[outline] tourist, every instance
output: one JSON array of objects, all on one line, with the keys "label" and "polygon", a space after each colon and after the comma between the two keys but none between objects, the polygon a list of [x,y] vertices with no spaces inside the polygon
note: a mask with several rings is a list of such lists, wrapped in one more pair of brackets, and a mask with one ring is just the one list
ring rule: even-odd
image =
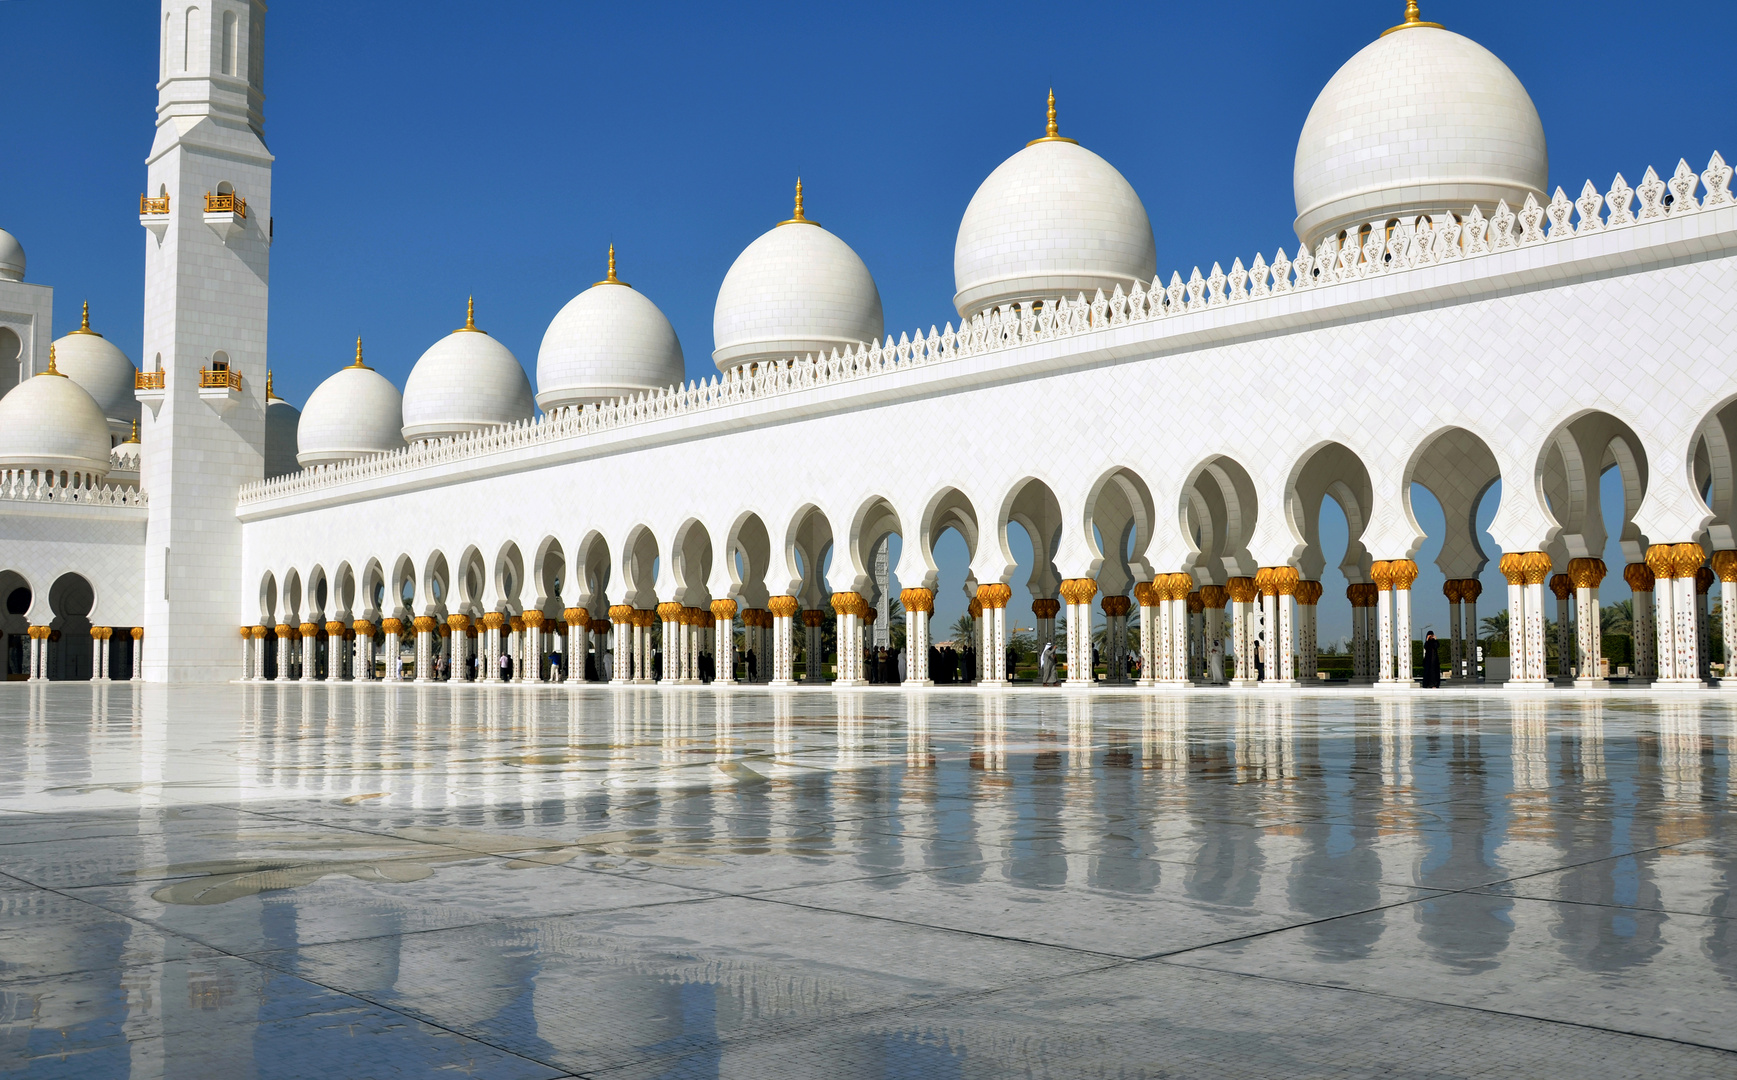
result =
[{"label": "tourist", "polygon": [[1057,684],[1055,650],[1053,642],[1046,642],[1040,655],[1039,664],[1040,685],[1049,686]]},{"label": "tourist", "polygon": [[1426,688],[1441,688],[1441,672],[1439,650],[1439,643],[1433,631],[1427,631],[1422,648],[1422,686]]}]

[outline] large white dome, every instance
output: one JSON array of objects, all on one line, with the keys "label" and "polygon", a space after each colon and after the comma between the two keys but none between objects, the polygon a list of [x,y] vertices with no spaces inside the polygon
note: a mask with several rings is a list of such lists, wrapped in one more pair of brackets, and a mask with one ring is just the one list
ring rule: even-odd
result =
[{"label": "large white dome", "polygon": [[1122,175],[1104,159],[1057,133],[1053,93],[1050,98],[1048,132],[999,165],[977,189],[962,218],[955,245],[955,307],[964,319],[999,305],[1084,294],[1150,281],[1156,274],[1155,244],[1149,218],[1138,195]]},{"label": "large white dome", "polygon": [[327,378],[312,392],[301,414],[297,431],[297,463],[303,468],[389,451],[403,446],[403,396],[387,378],[362,363],[362,342],[358,339],[356,361]]},{"label": "large white dome", "polygon": [[26,264],[25,252],[18,240],[7,231],[0,229],[0,280],[23,281],[25,276]]},{"label": "large white dome", "polygon": [[59,373],[53,353],[49,369],[19,384],[0,399],[0,470],[36,470],[84,474],[101,479],[110,466],[111,437],[108,423],[94,398],[81,385]]},{"label": "large white dome", "polygon": [[1417,19],[1414,5],[1406,21],[1369,44],[1343,65],[1319,94],[1302,129],[1295,157],[1294,182],[1297,236],[1312,249],[1323,236],[1398,216],[1468,212],[1474,204],[1490,215],[1500,199],[1517,208],[1530,193],[1544,200],[1548,166],[1546,140],[1538,113],[1524,87],[1502,61],[1473,40]]},{"label": "large white dome", "polygon": [[300,411],[291,404],[275,395],[271,372],[267,371],[267,402],[265,428],[264,477],[269,479],[299,471],[296,459]]},{"label": "large white dome", "polygon": [[435,343],[420,357],[409,376],[403,393],[403,438],[407,441],[432,440],[531,418],[535,408],[530,380],[513,353],[486,333],[475,328],[473,309],[467,316],[466,326]]},{"label": "large white dome", "polygon": [[133,423],[140,418],[140,405],[135,396],[136,367],[120,349],[90,328],[88,302],[83,309],[82,328],[55,341],[58,370],[71,378],[92,395],[108,421],[111,434],[123,438],[129,434]]},{"label": "large white dome", "polygon": [[839,238],[804,217],[799,180],[794,217],[760,236],[740,254],[726,275],[718,295],[714,315],[714,361],[721,371],[752,362],[780,360],[812,353],[817,354],[880,338],[884,330],[882,304],[875,282],[859,256]]},{"label": "large white dome", "polygon": [[684,356],[671,323],[654,303],[616,277],[614,251],[611,245],[607,277],[570,300],[554,318],[544,336],[537,359],[537,405],[546,412],[565,406],[581,405],[679,384],[684,378]]}]

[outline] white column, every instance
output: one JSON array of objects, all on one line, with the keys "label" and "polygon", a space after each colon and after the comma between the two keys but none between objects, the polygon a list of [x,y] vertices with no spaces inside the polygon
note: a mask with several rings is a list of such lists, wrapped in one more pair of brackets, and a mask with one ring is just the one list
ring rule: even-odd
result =
[{"label": "white column", "polygon": [[906,667],[904,685],[915,687],[929,686],[933,683],[928,661],[928,650],[930,639],[930,620],[933,603],[933,591],[926,588],[907,588],[901,592],[901,603],[905,611],[907,620]]},{"label": "white column", "polygon": [[[1575,663],[1575,649],[1571,632],[1572,614],[1570,604],[1573,589],[1566,575],[1554,575],[1549,585],[1556,598],[1557,617],[1556,624],[1556,641],[1558,653],[1557,678],[1568,679],[1572,677]],[[1559,585],[1556,580],[1557,576],[1562,579]]]},{"label": "white column", "polygon": [[679,605],[671,604],[660,605],[658,613],[662,623],[662,634],[664,659],[660,682],[665,686],[675,686],[681,679],[682,672],[681,657],[681,637],[679,620]]},{"label": "white column", "polygon": [[1189,628],[1190,618],[1187,595],[1189,582],[1186,574],[1176,574],[1173,581],[1170,599],[1163,605],[1169,612],[1169,645],[1170,663],[1168,679],[1171,686],[1184,687],[1192,685],[1190,661]]},{"label": "white column", "polygon": [[1704,681],[1711,679],[1710,660],[1711,656],[1710,643],[1710,625],[1708,607],[1708,591],[1701,587],[1703,582],[1697,578],[1692,580],[1695,586],[1694,602],[1696,617],[1696,634],[1697,676]]},{"label": "white column", "polygon": [[[1725,576],[1737,566],[1720,559],[1726,552],[1715,552],[1715,567],[1720,576],[1720,599],[1722,615],[1722,639],[1724,658],[1723,674],[1718,683],[1722,688],[1737,689],[1737,576]],[[1737,562],[1737,553],[1733,553],[1733,562]]]},{"label": "white column", "polygon": [[[1524,682],[1528,677],[1527,651],[1525,627],[1525,586],[1518,576],[1508,574],[1509,652],[1510,682]],[[1510,558],[1519,556],[1503,556],[1504,563]]]},{"label": "white column", "polygon": [[712,610],[715,621],[714,628],[714,660],[715,668],[714,685],[735,685],[734,623],[738,606],[734,600],[713,601]]},{"label": "white column", "polygon": [[306,626],[312,624],[304,624],[301,641],[302,645],[302,668],[301,681],[306,682],[315,681],[317,665],[316,659],[317,653],[317,639],[316,634],[307,630]]},{"label": "white column", "polygon": [[1347,591],[1352,604],[1352,631],[1350,649],[1352,664],[1351,682],[1359,684],[1367,682],[1369,677],[1368,622],[1368,610],[1363,601],[1363,583],[1353,583]]},{"label": "white column", "polygon": [[1676,677],[1683,682],[1699,682],[1701,670],[1699,645],[1701,636],[1695,580],[1692,574],[1673,578],[1673,608],[1675,620],[1676,656]]},{"label": "white column", "polygon": [[401,682],[401,670],[399,660],[401,621],[396,619],[383,620],[384,632],[384,682]]},{"label": "white column", "polygon": [[771,686],[789,686],[794,684],[794,624],[799,605],[792,596],[772,597],[769,605],[773,618],[773,638],[770,661]]},{"label": "white column", "polygon": [[1091,662],[1091,602],[1098,588],[1093,579],[1070,579],[1062,583],[1062,595],[1067,604],[1066,622],[1068,655],[1068,685],[1076,687],[1091,686],[1094,681]]},{"label": "white column", "polygon": [[1401,685],[1410,686],[1414,683],[1412,643],[1411,592],[1409,579],[1402,584],[1397,583],[1393,591],[1394,603],[1394,647],[1396,651],[1396,678]]},{"label": "white column", "polygon": [[[276,681],[288,681],[289,640],[274,628],[274,639],[276,654]],[[135,649],[135,654],[139,650]]]},{"label": "white column", "polygon": [[1540,574],[1534,574],[1540,580],[1530,580],[1526,583],[1525,610],[1526,648],[1528,679],[1535,682],[1548,681],[1544,625],[1544,598],[1545,585]]},{"label": "white column", "polygon": [[1169,645],[1171,638],[1169,605],[1156,596],[1157,582],[1136,584],[1134,593],[1138,608],[1141,675],[1137,685],[1149,687],[1170,678],[1171,661]]},{"label": "white column", "polygon": [[353,681],[371,681],[373,677],[373,657],[372,624],[365,621],[359,621],[353,625],[356,632],[354,643],[354,657],[352,671]]},{"label": "white column", "polygon": [[1467,650],[1464,670],[1467,681],[1475,681],[1478,675],[1479,624],[1477,618],[1477,598],[1481,591],[1481,584],[1475,579],[1468,579],[1465,586],[1464,598],[1464,616],[1466,627]]},{"label": "white column", "polygon": [[1317,617],[1319,590],[1319,582],[1311,582],[1316,591],[1306,604],[1299,604],[1299,617],[1301,641],[1300,648],[1302,667],[1299,673],[1299,680],[1312,684],[1318,683],[1318,636]]},{"label": "white column", "polygon": [[1462,603],[1457,581],[1446,582],[1445,590],[1449,604],[1449,642],[1450,678],[1459,679],[1463,677],[1462,659],[1464,654],[1462,631]]},{"label": "white column", "polygon": [[432,680],[432,639],[434,635],[431,618],[420,617],[413,621],[414,645],[413,681],[424,685]]},{"label": "white column", "polygon": [[1279,630],[1279,597],[1270,585],[1260,595],[1259,603],[1262,614],[1259,643],[1265,677],[1262,682],[1277,683],[1282,680],[1281,669],[1278,654],[1281,645]]},{"label": "white column", "polygon": [[1377,681],[1381,684],[1391,684],[1395,679],[1393,640],[1393,604],[1392,589],[1385,588],[1378,579],[1377,606],[1377,624],[1374,640]]},{"label": "white column", "polygon": [[1269,662],[1277,666],[1281,684],[1293,685],[1297,682],[1295,661],[1296,655],[1295,614],[1294,594],[1287,589],[1277,596],[1277,615],[1276,656]]}]

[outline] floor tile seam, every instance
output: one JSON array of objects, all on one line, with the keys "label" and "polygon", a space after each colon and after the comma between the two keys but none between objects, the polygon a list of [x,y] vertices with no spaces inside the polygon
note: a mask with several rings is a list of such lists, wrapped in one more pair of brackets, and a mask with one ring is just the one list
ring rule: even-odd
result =
[{"label": "floor tile seam", "polygon": [[351,938],[338,938],[302,944],[292,947],[239,951],[226,949],[193,939],[197,944],[280,970],[287,970],[274,965],[267,965],[264,957],[293,955],[308,950],[394,939],[408,939],[428,935],[553,920],[582,918],[651,908],[680,906],[734,898],[727,894],[717,893],[712,895],[625,905],[607,908],[528,915],[510,915],[477,919],[469,922]]},{"label": "floor tile seam", "polygon": [[1560,864],[1552,867],[1466,887],[1446,891],[1457,893],[1473,892],[1515,882],[1521,882],[1566,871],[1665,850],[1676,845],[1655,845],[1646,847],[1641,847],[1578,862]]},{"label": "floor tile seam", "polygon": [[1456,891],[1427,889],[1410,886],[1416,891],[1424,894],[1407,899],[1289,924],[1284,926],[1268,928],[1183,948],[1142,955],[1132,958],[1139,961],[1162,961],[1199,951],[1256,940],[1266,937],[1380,912],[1390,911],[1450,895],[1457,895]]},{"label": "floor tile seam", "polygon": [[947,866],[894,870],[890,871],[795,885],[778,886],[766,889],[742,891],[723,889],[714,889],[720,893],[734,898],[749,899],[762,897],[767,894],[797,889],[825,888],[830,886],[878,880],[892,877],[930,875],[971,866],[988,865],[1007,860],[979,860],[972,862]]},{"label": "floor tile seam", "polygon": [[916,921],[810,904],[803,904],[756,895],[742,895],[739,899],[776,904],[781,906],[864,919],[890,924],[934,931],[944,934],[1033,947],[1040,949],[1100,958],[1121,963],[1137,961],[1147,957],[1093,950],[1017,937],[955,928]]},{"label": "floor tile seam", "polygon": [[1698,918],[1726,922],[1737,920],[1737,915],[1718,915],[1672,908],[1648,907],[1627,904],[1605,903],[1556,897],[1533,896],[1515,893],[1490,892],[1491,887],[1487,886],[1458,891],[1464,893],[1488,896],[1499,899],[1526,900],[1542,903],[1571,905],[1622,912],[1632,912]]},{"label": "floor tile seam", "polygon": [[1660,1042],[1737,1058],[1737,1050],[1678,1038],[1520,1012],[1358,987],[1316,982],[1311,980],[1191,964],[1174,963],[1169,957],[1161,956],[1139,960],[1179,969],[1252,979],[1279,985],[1340,992],[1389,1001],[1428,1006],[1601,1033],[1620,1037]]},{"label": "floor tile seam", "polygon": [[[184,932],[138,916],[86,897],[75,895],[72,890],[90,888],[112,888],[112,886],[87,886],[57,887],[37,886],[39,890],[54,894],[132,923],[143,925],[189,944],[223,953],[227,951],[190,936]],[[146,966],[152,963],[165,963],[173,961],[145,961],[138,965],[118,965],[114,967],[92,970],[113,970],[117,967]]]}]

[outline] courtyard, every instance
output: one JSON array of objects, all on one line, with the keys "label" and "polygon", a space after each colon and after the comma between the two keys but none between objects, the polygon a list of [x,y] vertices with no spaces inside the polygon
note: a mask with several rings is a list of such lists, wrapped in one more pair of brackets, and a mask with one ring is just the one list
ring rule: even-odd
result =
[{"label": "courtyard", "polygon": [[28,1077],[877,1077],[1707,1077],[1737,1073],[1737,921],[1728,893],[1737,844],[1728,829],[1734,706],[1718,693],[1177,693],[640,689],[314,684],[176,686],[58,682],[0,685],[0,1071]]}]

